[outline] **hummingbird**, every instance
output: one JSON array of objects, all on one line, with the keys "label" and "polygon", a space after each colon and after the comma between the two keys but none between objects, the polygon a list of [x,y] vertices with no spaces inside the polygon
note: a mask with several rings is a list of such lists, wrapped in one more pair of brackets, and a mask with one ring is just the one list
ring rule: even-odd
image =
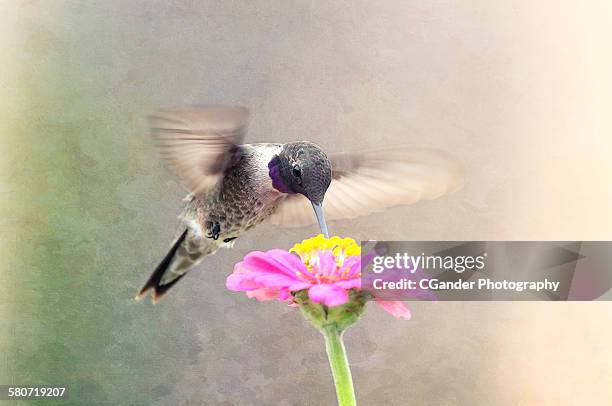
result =
[{"label": "hummingbird", "polygon": [[244,143],[249,115],[247,108],[237,106],[192,106],[191,107],[158,111],[150,117],[151,132],[161,156],[169,168],[177,174],[188,191],[177,234],[169,250],[135,298],[142,299],[150,290],[154,304],[206,257],[215,253],[221,248],[232,248],[237,238],[266,220],[277,226],[304,226],[317,222],[322,234],[329,236],[325,217],[335,220],[358,217],[398,205],[412,203],[424,199],[433,199],[456,190],[461,186],[462,172],[458,163],[449,155],[439,150],[409,147],[384,148],[359,152],[327,154],[316,144],[305,141],[282,143]]}]

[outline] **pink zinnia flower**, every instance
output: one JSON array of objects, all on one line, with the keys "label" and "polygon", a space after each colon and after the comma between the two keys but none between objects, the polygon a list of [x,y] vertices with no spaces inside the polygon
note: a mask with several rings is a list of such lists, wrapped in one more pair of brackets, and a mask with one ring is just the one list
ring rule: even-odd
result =
[{"label": "pink zinnia flower", "polygon": [[[332,308],[349,302],[349,290],[361,291],[361,251],[359,246],[353,239],[336,237],[326,238],[320,235],[297,244],[289,251],[275,249],[265,252],[254,251],[248,254],[241,263],[236,264],[234,271],[227,279],[227,288],[234,291],[245,291],[249,297],[253,297],[261,301],[276,299],[293,303],[293,293],[307,289],[309,300]],[[410,319],[410,312],[403,302],[375,300],[381,307],[397,318]]]}]

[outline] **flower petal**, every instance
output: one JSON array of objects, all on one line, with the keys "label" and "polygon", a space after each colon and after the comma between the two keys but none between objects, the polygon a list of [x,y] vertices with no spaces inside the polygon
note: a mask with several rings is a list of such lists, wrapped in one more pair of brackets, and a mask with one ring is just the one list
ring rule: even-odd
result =
[{"label": "flower petal", "polygon": [[234,272],[227,277],[226,282],[226,286],[229,290],[236,291],[247,291],[257,289],[262,287],[254,281],[249,273],[241,272]]},{"label": "flower petal", "polygon": [[278,297],[278,299],[282,301],[291,300],[292,298],[292,296],[290,290],[286,288],[282,288],[284,289],[280,289]]},{"label": "flower petal", "polygon": [[361,289],[361,279],[359,278],[353,278],[355,279],[344,280],[336,282],[334,284],[346,290],[351,289]]},{"label": "flower petal", "polygon": [[246,294],[249,298],[254,298],[260,301],[264,301],[276,299],[279,299],[279,288],[261,288],[255,290],[247,291]]},{"label": "flower petal", "polygon": [[350,257],[346,258],[343,265],[343,269],[345,269],[348,277],[353,277],[360,278],[359,274],[361,270],[361,258],[359,257]]},{"label": "flower petal", "polygon": [[290,252],[284,250],[278,249],[273,249],[266,252],[266,255],[273,257],[275,260],[281,264],[287,269],[291,270],[292,273],[306,269],[299,256]]},{"label": "flower petal", "polygon": [[318,254],[319,262],[318,266],[319,270],[319,274],[327,276],[336,275],[336,259],[331,251],[323,251]]},{"label": "flower petal", "polygon": [[322,303],[327,306],[332,307],[344,304],[350,299],[346,291],[340,287],[332,284],[319,284],[313,286],[309,288],[308,292],[310,300],[316,303]]},{"label": "flower petal", "polygon": [[312,285],[310,283],[288,277],[289,276],[278,274],[270,274],[263,272],[253,272],[250,278],[253,281],[259,286],[266,287],[283,288],[287,288],[290,290],[295,291],[307,288]]},{"label": "flower petal", "polygon": [[392,315],[397,318],[402,318],[408,321],[411,317],[411,313],[409,309],[403,302],[399,301],[390,301],[376,300],[376,303],[380,306],[386,311]]},{"label": "flower petal", "polygon": [[282,274],[291,278],[297,279],[296,272],[299,271],[303,271],[307,268],[298,259],[294,260],[292,259],[293,255],[283,250],[271,250],[265,253],[257,251],[249,253],[244,259],[243,266],[249,270],[274,274]]}]

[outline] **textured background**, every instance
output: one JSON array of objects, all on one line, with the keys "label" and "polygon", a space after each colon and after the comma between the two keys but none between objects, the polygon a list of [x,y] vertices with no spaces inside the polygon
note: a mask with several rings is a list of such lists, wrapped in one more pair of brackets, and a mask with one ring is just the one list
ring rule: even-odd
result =
[{"label": "textured background", "polygon": [[[334,233],[362,239],[504,240],[509,239],[612,239],[611,126],[611,7],[607,1],[265,1],[23,1],[1,2],[0,125],[0,258],[0,383],[68,384],[73,397],[62,405],[334,404],[334,394],[320,336],[295,311],[279,303],[257,303],[225,290],[224,281],[233,264],[250,250],[289,246],[317,229],[276,230],[265,224],[237,242],[235,251],[220,253],[187,278],[158,307],[130,299],[165,252],[174,233],[183,189],[157,159],[143,120],[152,108],[197,103],[241,103],[253,110],[249,140],[283,141],[309,139],[332,151],[407,143],[443,148],[459,156],[470,170],[466,188],[452,196],[330,226]],[[358,397],[362,405],[538,405],[611,404],[612,305],[596,303],[414,303],[412,322],[399,322],[374,307],[346,336]]]}]

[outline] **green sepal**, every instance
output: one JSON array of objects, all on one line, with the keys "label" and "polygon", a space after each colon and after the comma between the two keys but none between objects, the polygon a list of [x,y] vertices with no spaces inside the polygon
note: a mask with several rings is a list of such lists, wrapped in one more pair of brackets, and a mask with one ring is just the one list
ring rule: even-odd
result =
[{"label": "green sepal", "polygon": [[342,332],[347,328],[357,322],[363,313],[369,293],[352,289],[348,291],[349,295],[349,301],[343,305],[331,307],[326,306],[318,303],[314,303],[309,299],[307,290],[302,290],[294,293],[294,300],[299,306],[304,316],[313,326],[322,331],[327,327],[334,325],[338,332]]}]

